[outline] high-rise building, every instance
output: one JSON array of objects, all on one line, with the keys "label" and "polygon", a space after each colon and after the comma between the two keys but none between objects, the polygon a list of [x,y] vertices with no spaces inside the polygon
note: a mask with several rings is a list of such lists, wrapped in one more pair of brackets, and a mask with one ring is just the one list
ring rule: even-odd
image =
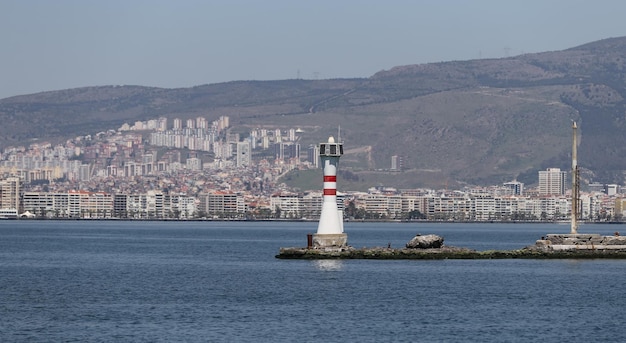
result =
[{"label": "high-rise building", "polygon": [[255,129],[250,131],[250,135],[249,138],[251,143],[251,147],[253,150],[256,149],[258,138],[258,130]]},{"label": "high-rise building", "polygon": [[237,167],[242,168],[249,167],[251,164],[251,145],[249,140],[245,140],[247,141],[237,143],[237,157],[236,163]]},{"label": "high-rise building", "polygon": [[166,131],[167,129],[167,118],[163,117],[160,117],[157,121],[157,130],[162,131]]},{"label": "high-rise building", "polygon": [[296,140],[296,130],[294,128],[290,128],[292,129],[289,129],[289,140],[292,141],[292,142]]},{"label": "high-rise building", "polygon": [[394,155],[392,156],[391,157],[391,171],[399,171],[403,170],[403,161],[402,156]]},{"label": "high-rise building", "polygon": [[269,149],[270,143],[270,137],[268,136],[262,136],[262,140],[261,145],[262,149],[266,150]]},{"label": "high-rise building", "polygon": [[80,181],[89,181],[91,177],[91,165],[87,164],[81,164],[79,169],[79,173],[78,177]]},{"label": "high-rise building", "polygon": [[615,200],[614,211],[615,215],[625,219],[626,215],[626,198],[618,198]]},{"label": "high-rise building", "polygon": [[319,167],[320,158],[319,151],[319,146],[317,145],[310,145],[307,151],[307,161],[317,168]]},{"label": "high-rise building", "polygon": [[21,183],[19,178],[15,177],[9,177],[5,179],[0,181],[0,209],[11,209],[20,210],[20,201]]},{"label": "high-rise building", "polygon": [[202,129],[206,130],[208,127],[208,122],[206,118],[202,117],[197,117],[196,120],[196,128]]},{"label": "high-rise building", "polygon": [[229,123],[229,117],[227,116],[220,116],[219,119],[219,126],[220,130],[227,128],[230,126]]},{"label": "high-rise building", "polygon": [[289,143],[275,143],[274,145],[275,151],[275,155],[276,159],[285,160],[294,159],[299,160],[300,156],[300,143]]},{"label": "high-rise building", "polygon": [[195,127],[195,120],[191,119],[187,119],[186,122],[186,128],[190,129],[194,129]]},{"label": "high-rise building", "polygon": [[559,169],[561,168],[549,168],[544,171],[539,171],[539,195],[561,195],[565,194],[566,174],[568,173]]},{"label": "high-rise building", "polygon": [[173,129],[176,130],[182,130],[182,120],[179,118],[175,118],[173,121]]}]

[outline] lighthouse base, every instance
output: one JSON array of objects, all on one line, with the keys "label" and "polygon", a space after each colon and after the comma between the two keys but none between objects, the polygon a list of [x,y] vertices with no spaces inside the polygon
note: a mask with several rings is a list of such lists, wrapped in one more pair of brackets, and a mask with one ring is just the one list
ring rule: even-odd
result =
[{"label": "lighthouse base", "polygon": [[347,247],[347,234],[344,233],[340,234],[313,234],[313,248],[319,249],[322,248],[336,248]]}]

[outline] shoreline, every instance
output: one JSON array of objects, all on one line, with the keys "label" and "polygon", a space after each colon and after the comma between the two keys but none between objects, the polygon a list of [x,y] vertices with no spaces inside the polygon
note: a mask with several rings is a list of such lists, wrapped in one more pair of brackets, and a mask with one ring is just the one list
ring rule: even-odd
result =
[{"label": "shoreline", "polygon": [[[306,222],[317,223],[319,220],[301,219],[257,219],[235,218],[191,218],[187,219],[173,218],[120,218],[116,217],[104,218],[80,218],[58,217],[12,217],[10,218],[0,218],[0,220],[16,220],[53,221],[140,221],[179,221],[183,222],[187,221],[218,222],[228,222],[232,221],[236,222],[240,221],[253,222]],[[564,222],[556,221],[497,221],[493,220],[489,221],[457,221],[425,220],[347,220],[343,223],[386,223],[409,224],[418,224],[422,223],[435,224],[528,224],[565,224]],[[615,225],[626,224],[626,221],[584,221],[578,223],[582,225],[589,224],[598,224]]]}]

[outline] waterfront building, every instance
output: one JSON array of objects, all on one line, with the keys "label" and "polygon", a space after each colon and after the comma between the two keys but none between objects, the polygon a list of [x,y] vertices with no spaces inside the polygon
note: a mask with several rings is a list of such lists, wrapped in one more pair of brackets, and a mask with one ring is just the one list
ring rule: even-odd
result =
[{"label": "waterfront building", "polygon": [[[461,193],[451,192],[453,193],[434,195],[428,195],[425,200],[428,202],[425,205],[425,213],[429,219],[447,219],[464,220],[469,218],[472,208],[472,202],[469,196]],[[483,208],[487,207],[483,204]]]},{"label": "waterfront building", "polygon": [[490,220],[494,220],[499,217],[496,205],[496,201],[494,197],[490,195],[485,195],[481,196],[474,196],[471,202],[471,212],[473,216],[473,220],[483,221]]},{"label": "waterfront building", "polygon": [[301,216],[308,219],[318,219],[321,213],[322,205],[322,192],[309,192],[299,197],[300,206],[301,212]]},{"label": "waterfront building", "polygon": [[626,198],[617,198],[616,200],[615,198],[614,212],[617,217],[618,215],[620,219],[626,218]]},{"label": "waterfront building", "polygon": [[198,210],[195,207],[195,198],[184,195],[173,194],[169,194],[153,191],[148,191],[147,193],[141,194],[116,195],[114,199],[115,203],[115,213],[124,213],[123,204],[126,204],[125,212],[128,218],[174,218],[179,219],[188,218]]},{"label": "waterfront building", "polygon": [[114,215],[113,206],[113,195],[101,192],[73,191],[63,193],[33,192],[25,192],[23,195],[23,209],[38,216],[47,217],[82,218],[108,218]]},{"label": "waterfront building", "polygon": [[110,218],[113,214],[113,195],[101,192],[96,192],[77,191],[73,192],[69,192],[69,202],[70,207],[67,212],[73,217],[77,215],[81,217],[98,218]]},{"label": "waterfront building", "polygon": [[2,180],[0,180],[0,209],[12,209],[17,211],[21,210],[20,204],[21,196],[21,182],[20,178],[16,177],[9,177]]},{"label": "waterfront building", "polygon": [[204,212],[209,215],[226,214],[244,214],[247,210],[247,208],[243,194],[240,193],[217,191],[209,193],[202,193],[198,195],[199,203],[198,210]]},{"label": "waterfront building", "polygon": [[25,192],[23,197],[24,209],[38,216],[80,218],[176,218],[181,219],[188,218],[196,212],[195,198],[183,195],[172,195],[151,191],[147,193],[130,195],[124,194],[109,194],[101,192],[70,191],[63,193]]},{"label": "waterfront building", "polygon": [[298,218],[303,211],[300,201],[300,195],[293,193],[279,193],[273,194],[270,198],[270,207],[273,214],[275,215],[279,214],[280,218]]}]

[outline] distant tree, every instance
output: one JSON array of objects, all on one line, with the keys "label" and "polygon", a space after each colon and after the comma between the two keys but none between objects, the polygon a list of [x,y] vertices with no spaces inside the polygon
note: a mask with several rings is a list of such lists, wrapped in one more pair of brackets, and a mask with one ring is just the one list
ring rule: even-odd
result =
[{"label": "distant tree", "polygon": [[354,201],[350,201],[346,207],[345,210],[345,216],[349,218],[356,218],[357,214],[357,209],[355,204]]},{"label": "distant tree", "polygon": [[425,215],[418,210],[414,210],[407,213],[406,212],[405,219],[409,220],[420,219],[426,219],[426,215]]}]

